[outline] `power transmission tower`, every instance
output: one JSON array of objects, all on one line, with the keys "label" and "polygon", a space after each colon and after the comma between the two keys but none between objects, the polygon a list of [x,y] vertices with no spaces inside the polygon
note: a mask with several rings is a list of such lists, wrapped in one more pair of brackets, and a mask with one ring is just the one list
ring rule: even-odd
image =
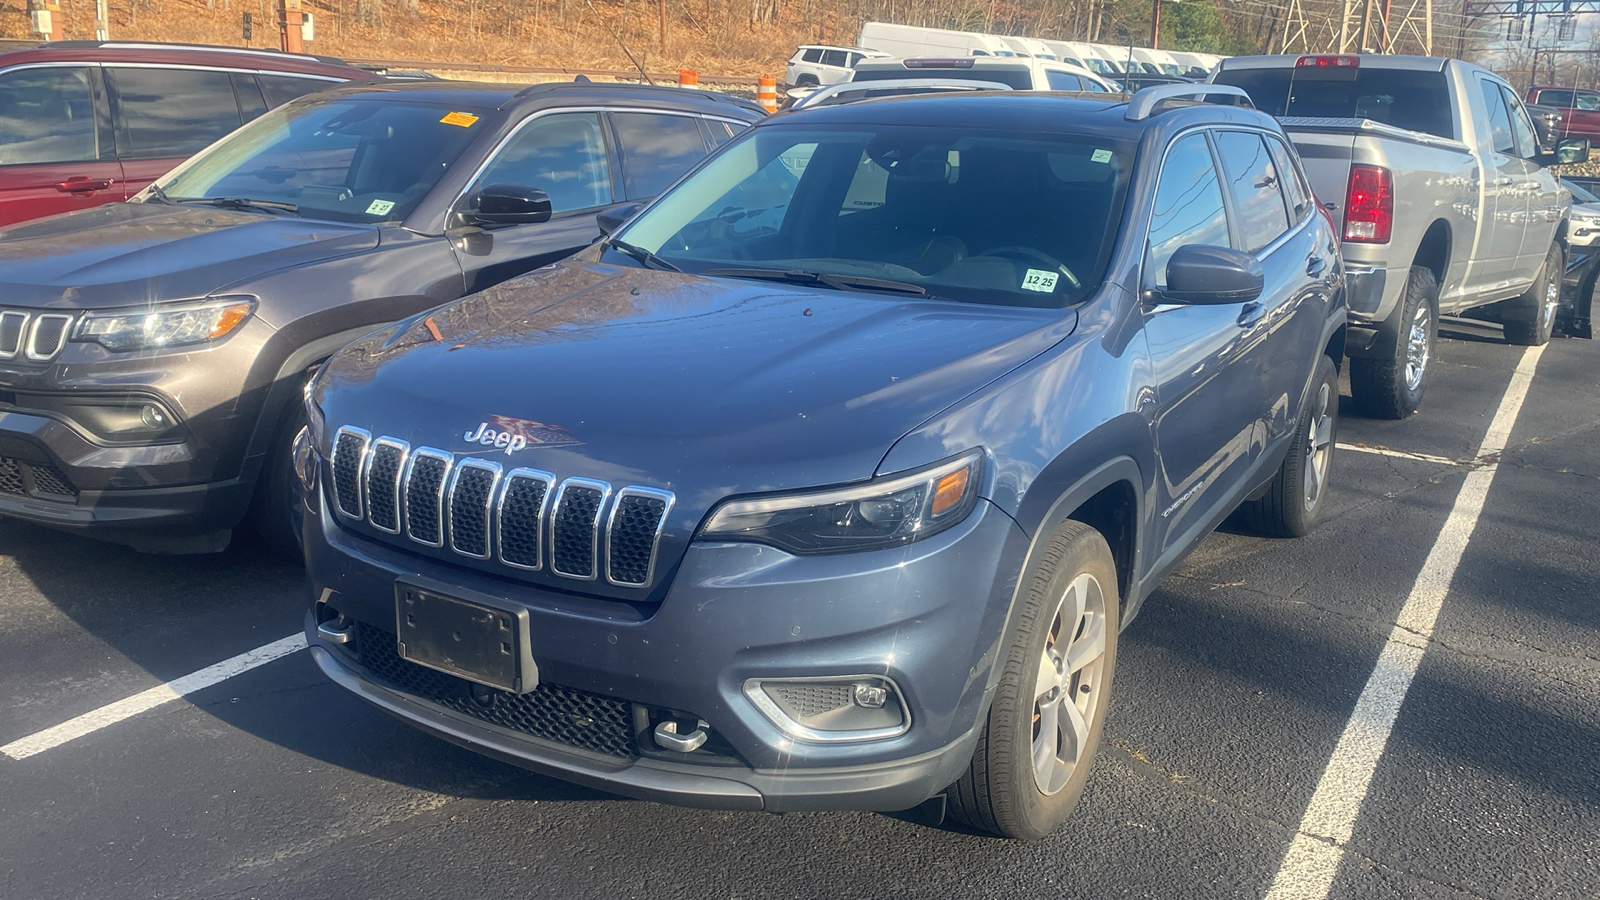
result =
[{"label": "power transmission tower", "polygon": [[1289,0],[1279,53],[1299,52],[1304,53],[1313,53],[1308,36],[1308,22],[1302,0]]}]

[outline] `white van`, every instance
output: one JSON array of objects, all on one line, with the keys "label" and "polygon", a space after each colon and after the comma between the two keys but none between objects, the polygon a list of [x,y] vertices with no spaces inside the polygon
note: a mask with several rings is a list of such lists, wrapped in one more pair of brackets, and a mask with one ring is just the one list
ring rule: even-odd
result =
[{"label": "white van", "polygon": [[1175,58],[1165,51],[1155,49],[1135,47],[1132,51],[1134,58],[1142,63],[1147,64],[1146,71],[1152,71],[1157,74],[1180,75],[1184,74],[1184,67],[1179,64]]},{"label": "white van", "polygon": [[1036,58],[1054,61],[1059,60],[1059,56],[1042,40],[1031,38],[1007,36],[1001,36],[1002,41],[1019,56],[1030,56]]},{"label": "white van", "polygon": [[851,76],[852,83],[920,78],[948,80],[969,79],[1003,83],[1014,90],[1118,93],[1117,88],[1085,68],[1055,61],[1026,57],[1000,58],[983,56],[962,58],[946,56],[862,61]]},{"label": "white van", "polygon": [[871,22],[863,24],[858,41],[859,46],[897,57],[914,57],[1015,56],[1017,52],[996,36],[968,32]]},{"label": "white van", "polygon": [[1048,41],[1046,43],[1056,49],[1058,57],[1064,61],[1076,60],[1079,64],[1102,77],[1114,80],[1123,73],[1122,67],[1113,59],[1107,57],[1094,46],[1087,43]]},{"label": "white van", "polygon": [[1129,48],[1125,46],[1109,45],[1095,43],[1087,45],[1097,51],[1101,57],[1109,60],[1121,73],[1142,73],[1148,71],[1135,58],[1131,56]]}]

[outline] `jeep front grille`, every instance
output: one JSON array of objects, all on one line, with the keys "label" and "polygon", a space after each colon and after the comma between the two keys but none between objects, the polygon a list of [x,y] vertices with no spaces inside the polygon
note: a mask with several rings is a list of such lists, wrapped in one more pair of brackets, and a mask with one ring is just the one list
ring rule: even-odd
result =
[{"label": "jeep front grille", "polygon": [[367,522],[374,529],[475,559],[492,560],[517,570],[540,571],[546,567],[558,577],[595,581],[603,570],[608,583],[624,587],[647,587],[653,582],[661,535],[675,498],[671,492],[631,485],[613,493],[609,483],[576,476],[559,481],[553,473],[519,467],[505,474],[497,462],[470,457],[457,461],[452,453],[424,446],[411,450],[406,442],[387,436],[374,439],[366,430],[347,426],[338,430],[331,453],[332,498],[342,516]]},{"label": "jeep front grille", "polygon": [[70,336],[73,315],[57,313],[34,314],[18,310],[0,311],[0,359],[8,360],[23,357],[30,361],[41,362],[54,358],[61,350]]}]

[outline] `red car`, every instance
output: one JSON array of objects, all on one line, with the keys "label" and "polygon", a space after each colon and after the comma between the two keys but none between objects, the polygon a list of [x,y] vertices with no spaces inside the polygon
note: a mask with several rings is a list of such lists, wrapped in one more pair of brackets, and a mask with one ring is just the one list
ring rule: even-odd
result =
[{"label": "red car", "polygon": [[1600,92],[1557,87],[1533,86],[1527,91],[1527,103],[1554,108],[1560,113],[1560,123],[1555,138],[1585,137],[1600,144]]},{"label": "red car", "polygon": [[175,44],[71,41],[0,53],[0,228],[39,217],[125,200],[176,164],[270,108],[333,84],[376,77],[333,58],[258,50]]}]

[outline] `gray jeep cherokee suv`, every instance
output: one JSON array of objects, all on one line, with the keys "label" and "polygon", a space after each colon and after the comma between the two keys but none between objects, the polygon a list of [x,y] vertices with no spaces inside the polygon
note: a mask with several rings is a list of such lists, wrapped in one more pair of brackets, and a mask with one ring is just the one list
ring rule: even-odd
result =
[{"label": "gray jeep cherokee suv", "polygon": [[603,242],[572,259],[366,336],[328,361],[308,391],[308,428],[295,442],[311,595],[306,634],[322,671],[361,698],[440,737],[535,770],[625,794],[696,806],[771,810],[912,808],[941,793],[964,822],[1008,836],[1041,837],[1066,817],[1082,791],[1106,715],[1119,632],[1160,579],[1236,508],[1269,534],[1304,534],[1325,502],[1334,439],[1345,310],[1337,242],[1276,122],[1248,108],[1169,101],[1201,91],[1243,98],[1235,88],[1153,88],[1122,104],[1043,94],[972,94],[869,101],[779,117],[752,128]]},{"label": "gray jeep cherokee suv", "polygon": [[252,507],[266,537],[292,545],[287,444],[299,427],[305,376],[338,348],[368,331],[567,256],[598,238],[597,213],[609,205],[653,196],[762,114],[756,105],[709,93],[667,88],[571,83],[530,87],[418,81],[335,88],[272,110],[158,180],[137,199],[46,219],[0,232],[0,514],[165,551],[220,550]]}]

